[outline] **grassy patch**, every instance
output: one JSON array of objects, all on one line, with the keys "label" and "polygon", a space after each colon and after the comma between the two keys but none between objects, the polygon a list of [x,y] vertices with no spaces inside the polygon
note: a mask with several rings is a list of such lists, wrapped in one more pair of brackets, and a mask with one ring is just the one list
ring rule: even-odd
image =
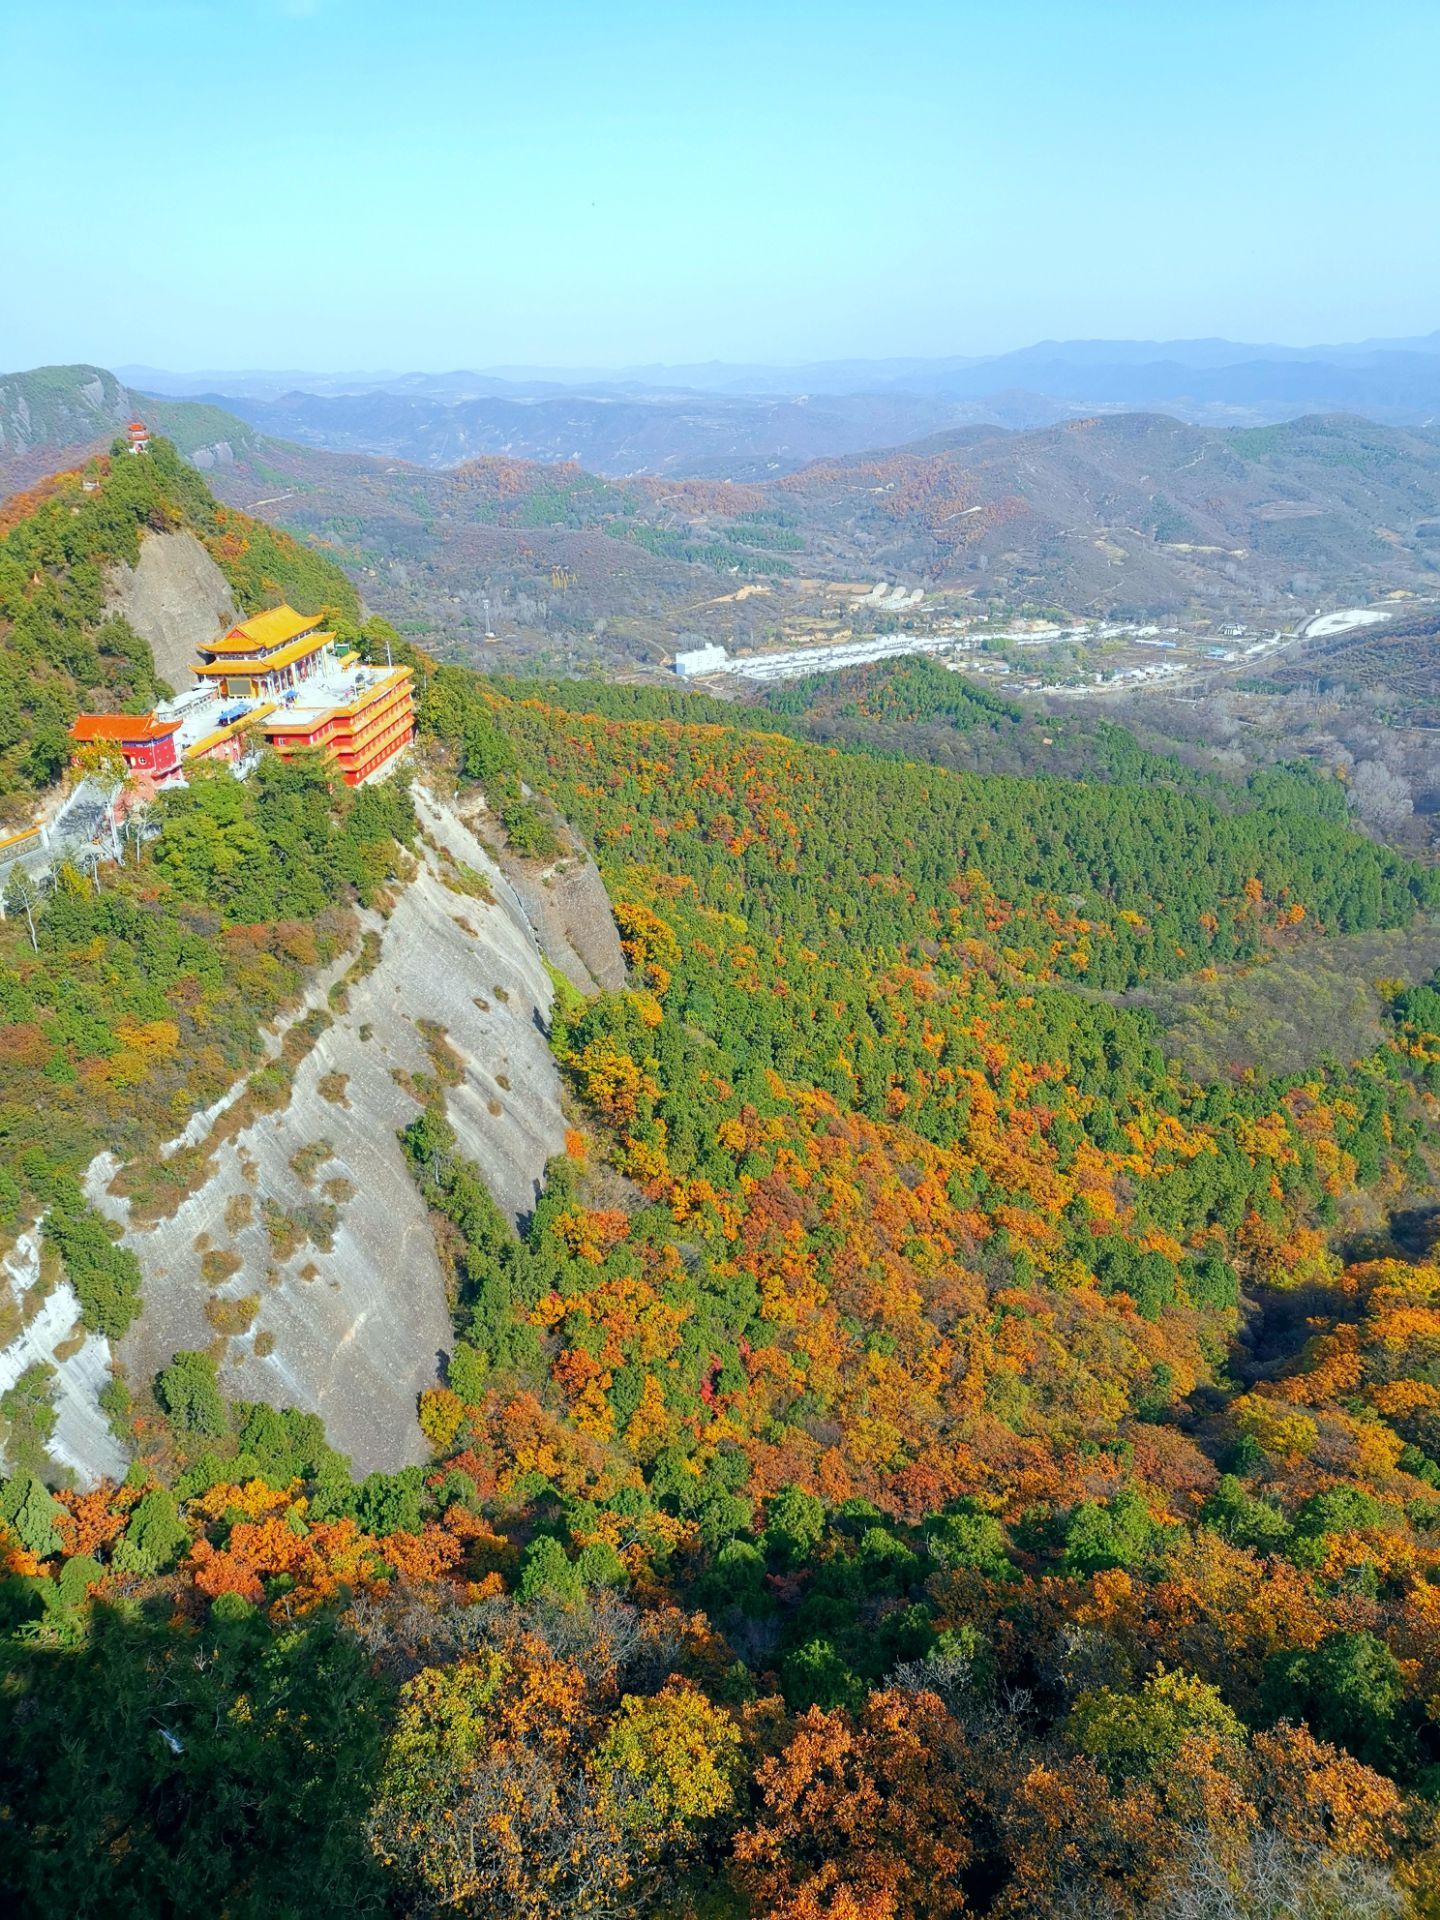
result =
[{"label": "grassy patch", "polygon": [[88,1332],[82,1320],[77,1320],[71,1330],[54,1348],[52,1357],[55,1364],[62,1364],[80,1352],[88,1337]]},{"label": "grassy patch", "polygon": [[443,885],[452,892],[487,904],[493,904],[496,896],[488,880],[465,863],[457,860],[444,847],[438,847],[441,863],[440,879]]},{"label": "grassy patch", "polygon": [[224,1213],[224,1221],[227,1231],[234,1233],[249,1225],[254,1217],[254,1198],[248,1193],[235,1193],[227,1201]]},{"label": "grassy patch", "polygon": [[437,1022],[422,1018],[416,1023],[438,1080],[443,1085],[452,1086],[460,1084],[465,1075],[465,1063],[463,1058],[449,1042],[446,1029]]},{"label": "grassy patch", "polygon": [[347,1096],[348,1076],[344,1072],[332,1071],[320,1077],[317,1083],[317,1090],[321,1097],[331,1104],[348,1110],[350,1103]]},{"label": "grassy patch", "polygon": [[544,967],[551,981],[554,992],[553,1012],[558,1014],[563,1022],[576,1017],[583,1012],[586,1002],[585,997],[574,985],[563,972],[547,960],[543,960]]}]

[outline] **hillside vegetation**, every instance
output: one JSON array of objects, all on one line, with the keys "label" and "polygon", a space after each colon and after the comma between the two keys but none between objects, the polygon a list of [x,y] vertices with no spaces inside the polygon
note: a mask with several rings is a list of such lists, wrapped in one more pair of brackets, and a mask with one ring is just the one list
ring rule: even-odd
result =
[{"label": "hillside vegetation", "polygon": [[1433,571],[1436,554],[1430,522],[1440,450],[1429,436],[1346,416],[1316,416],[1257,430],[1206,431],[1160,415],[1140,413],[1072,421],[1023,434],[957,433],[879,454],[815,463],[775,483],[774,494],[800,510],[807,525],[865,545],[873,564],[908,577],[969,583],[1081,611],[1159,614],[1216,595],[1240,604],[1323,583],[1327,592],[1359,591],[1367,580],[1422,579]]},{"label": "hillside vegetation", "polygon": [[199,402],[142,397],[125,388],[109,370],[82,364],[44,367],[0,376],[0,502],[9,493],[23,489],[50,472],[103,451],[118,429],[139,413],[147,425],[171,438],[187,457],[224,443],[233,451],[254,455],[256,436],[244,422],[219,408]]},{"label": "hillside vegetation", "polygon": [[23,819],[37,792],[55,782],[70,756],[67,728],[79,711],[145,711],[160,691],[148,646],[121,617],[106,613],[106,570],[120,560],[134,565],[144,533],[186,529],[202,539],[247,613],[289,598],[308,608],[327,611],[346,631],[359,630],[360,599],[339,568],[285,534],[221,506],[169,442],[157,441],[143,458],[115,452],[45,481],[31,493],[14,497],[0,512],[0,807],[10,820]]},{"label": "hillside vegetation", "polygon": [[491,456],[443,471],[264,441],[263,471],[242,460],[216,477],[227,499],[241,506],[264,500],[265,512],[311,537],[332,541],[389,619],[470,650],[497,629],[502,656],[570,670],[599,659],[660,659],[680,633],[702,633],[742,650],[858,615],[838,584],[898,579],[967,612],[1060,608],[1086,618],[1187,617],[1194,612],[1296,617],[1320,600],[1356,605],[1393,590],[1432,593],[1439,550],[1433,509],[1440,454],[1430,435],[1344,417],[1306,419],[1254,433],[1205,430],[1156,416],[1127,414],[1016,433],[979,428],[736,480],[601,478],[566,460],[549,465]]},{"label": "hillside vegetation", "polygon": [[126,390],[111,372],[84,364],[40,368],[0,377],[0,448],[9,458],[37,447],[81,444],[124,423]]},{"label": "hillside vegetation", "polygon": [[[335,555],[392,623],[469,655],[493,640],[499,659],[552,671],[661,659],[687,636],[709,636],[741,649],[888,619],[848,591],[880,578],[925,589],[925,616],[1063,609],[1085,619],[1237,616],[1286,625],[1322,602],[1362,604],[1383,593],[1431,594],[1440,553],[1433,507],[1440,454],[1430,433],[1334,414],[1259,428],[1214,431],[1155,414],[1110,414],[1017,432],[978,424],[805,460],[745,458],[723,475],[710,463],[653,472],[639,459],[588,467],[573,437],[519,459],[510,449],[528,444],[519,428],[474,444],[423,431],[414,445],[378,429],[370,440],[317,426],[304,445],[271,436],[284,409],[249,409],[266,433],[212,402],[137,398],[98,369],[60,368],[9,377],[11,442],[0,444],[0,492],[61,463],[59,447],[31,447],[23,420],[32,417],[80,457],[103,447],[117,420],[136,410],[202,468],[231,507],[255,508]],[[322,424],[356,406],[407,420],[413,402],[395,393],[314,399]],[[1422,675],[1397,662],[1411,706],[1421,697]],[[609,417],[654,407],[606,402]],[[491,403],[536,418],[540,404]]]},{"label": "hillside vegetation", "polygon": [[[616,912],[630,984],[588,997],[558,986],[548,1038],[574,1101],[570,1134],[518,1234],[458,1145],[442,1097],[463,1067],[438,1030],[401,1139],[448,1280],[455,1335],[418,1407],[429,1464],[357,1481],[313,1414],[225,1399],[215,1345],[104,1389],[132,1465],[122,1486],[68,1487],[47,1456],[51,1381],[32,1368],[0,1399],[10,1476],[0,1489],[0,1870],[28,1912],[455,1913],[533,1920],[640,1913],[662,1920],[908,1920],[1432,1915],[1440,1863],[1440,1274],[1429,1251],[1440,1077],[1440,982],[1395,974],[1374,987],[1353,1049],[1289,1035],[1283,1069],[1165,1046],[1154,1003],[1223,1000],[1190,989],[1338,954],[1427,963],[1437,875],[1347,831],[1327,781],[1288,769],[1233,785],[1148,756],[1115,728],[1075,744],[1082,780],[976,772],[903,759],[883,728],[896,716],[1002,740],[1014,714],[907,669],[843,686],[845,749],[814,739],[816,690],[786,688],[771,711],[585,682],[494,682],[418,657],[427,775],[543,877],[562,814],[595,852]],[[1,1195],[11,1232],[35,1219],[98,1331],[145,1310],[136,1274],[77,1195],[76,1171],[103,1140],[135,1159],[253,1059],[255,1021],[346,942],[349,909],[404,887],[414,825],[403,783],[343,795],[303,764],[204,781],[160,804],[160,836],[97,893],[76,877],[0,931]],[[182,510],[249,597],[303,562],[329,598],[331,567],[225,518],[169,452],[144,476],[110,471],[95,518],[61,486],[10,532],[24,554],[0,659],[38,647],[62,701],[111,684],[85,584],[149,498]],[[251,1116],[286,1101],[286,1054],[250,1081]],[[44,715],[21,704],[13,753],[29,752]]]}]

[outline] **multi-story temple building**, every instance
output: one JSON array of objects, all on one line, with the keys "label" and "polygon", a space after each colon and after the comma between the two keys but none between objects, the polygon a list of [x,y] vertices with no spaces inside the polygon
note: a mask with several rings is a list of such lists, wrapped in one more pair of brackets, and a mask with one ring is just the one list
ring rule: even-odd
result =
[{"label": "multi-story temple building", "polygon": [[207,758],[239,763],[263,745],[286,757],[305,750],[320,752],[349,786],[356,786],[385,771],[414,735],[412,669],[404,666],[369,666],[324,628],[321,620],[283,605],[252,617],[199,649],[198,686],[143,717],[80,716],[70,732],[77,743],[117,747],[130,771],[158,785],[183,779],[187,767]]}]

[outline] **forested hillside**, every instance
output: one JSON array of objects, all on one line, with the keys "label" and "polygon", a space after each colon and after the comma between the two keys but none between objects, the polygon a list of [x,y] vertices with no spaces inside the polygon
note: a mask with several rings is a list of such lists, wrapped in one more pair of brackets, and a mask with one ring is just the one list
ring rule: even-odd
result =
[{"label": "forested hillside", "polygon": [[[492,453],[437,470],[411,445],[398,465],[378,437],[366,457],[347,436],[298,448],[266,440],[263,474],[238,466],[217,477],[228,499],[260,502],[286,524],[342,542],[349,562],[373,567],[384,610],[474,644],[472,592],[510,603],[505,628],[537,629],[573,644],[590,636],[595,621],[662,613],[669,624],[632,629],[629,658],[649,656],[639,639],[693,628],[733,646],[759,645],[767,630],[855,606],[823,591],[842,582],[901,581],[960,608],[1067,609],[1074,616],[1189,620],[1198,609],[1267,626],[1305,617],[1319,600],[1360,605],[1399,588],[1429,598],[1434,586],[1437,447],[1430,435],[1333,413],[1255,430],[1213,431],[1150,413],[1126,413],[1013,432],[976,426],[794,466],[782,457],[709,462],[657,479],[640,459],[598,466],[566,439],[560,460],[533,460]],[[727,596],[716,612],[705,573],[732,572],[771,591],[741,608]],[[618,541],[684,572],[644,568]]]},{"label": "forested hillside", "polygon": [[166,435],[186,454],[202,465],[255,452],[256,436],[244,422],[218,408],[198,402],[142,396],[127,390],[109,370],[83,364],[40,367],[17,373],[0,374],[0,500],[53,471],[103,453],[116,432],[139,412],[150,427]]},{"label": "forested hillside", "polygon": [[[652,1915],[658,1920],[896,1920],[1434,1915],[1440,1852],[1440,1268],[1434,1264],[1440,985],[1389,977],[1378,1045],[1199,1081],[1165,1055],[1156,1017],[1121,996],[1293,964],[1335,936],[1409,929],[1440,906],[1436,874],[1348,831],[1331,782],[1290,769],[1234,785],[1146,754],[1118,728],[1087,732],[1063,777],[962,770],[900,758],[893,720],[1008,739],[1015,711],[909,668],[844,687],[845,749],[814,739],[815,689],[785,690],[770,711],[582,683],[494,683],[420,657],[424,779],[545,878],[562,814],[599,859],[630,967],[623,991],[558,989],[548,1035],[573,1101],[567,1145],[518,1235],[457,1143],[442,1097],[459,1068],[439,1031],[402,1140],[448,1279],[455,1337],[419,1407],[429,1464],[357,1480],[314,1414],[225,1398],[214,1351],[180,1352],[152,1379],[114,1377],[105,1407],[132,1463],[121,1485],[68,1486],[48,1458],[49,1382],[33,1369],[0,1398],[10,1476],[0,1491],[0,1871],[26,1913]],[[99,1330],[143,1308],[136,1275],[76,1191],[88,1155],[118,1136],[132,1158],[253,1063],[256,1021],[403,889],[416,829],[402,784],[338,795],[304,765],[202,782],[162,804],[160,835],[97,892],[64,878],[36,917],[0,925],[0,1197],[10,1238],[36,1223]],[[184,512],[252,605],[321,559],[264,545],[168,457],[89,496],[49,493],[12,531],[2,661],[40,663],[51,709],[15,700],[14,767],[73,701],[140,691],[144,646],[115,668],[87,572],[162,508]],[[289,1055],[252,1078],[243,1124],[284,1105]]]},{"label": "forested hillside", "polygon": [[[509,666],[571,671],[658,662],[699,636],[741,652],[895,623],[896,609],[866,603],[869,584],[901,582],[917,597],[907,618],[932,635],[988,614],[1006,621],[1063,610],[1074,620],[1171,619],[1207,630],[1242,619],[1261,632],[1298,625],[1321,605],[1428,602],[1434,588],[1437,445],[1427,433],[1333,413],[1260,428],[1216,432],[1143,412],[1070,420],[1017,433],[974,424],[918,438],[875,422],[874,439],[803,449],[781,422],[820,423],[819,404],[747,405],[775,438],[768,454],[726,434],[728,403],[678,412],[683,434],[719,432],[730,456],[651,460],[637,444],[671,417],[657,401],[532,399],[476,402],[506,415],[503,432],[451,433],[463,408],[396,392],[234,404],[284,438],[270,438],[219,404],[135,395],[102,370],[80,365],[0,376],[0,498],[54,467],[80,464],[135,412],[209,476],[221,497],[331,549],[385,615],[433,648],[474,663],[490,645]],[[1423,704],[1423,672],[1395,682],[1372,661],[1365,677]],[[591,408],[609,458],[580,431],[575,408]],[[358,408],[375,430],[355,435],[342,423]]]},{"label": "forested hillside", "polygon": [[870,554],[870,562],[922,578],[988,582],[997,565],[1011,581],[1063,606],[1101,605],[1138,611],[1182,610],[1192,595],[1272,598],[1300,576],[1322,576],[1334,587],[1388,578],[1404,550],[1409,583],[1427,585],[1437,449],[1428,433],[1377,425],[1354,414],[1319,414],[1263,428],[1220,431],[1191,427],[1157,413],[1139,411],[1070,420],[1017,435],[963,429],[904,447],[813,463],[775,482],[771,498],[796,510],[813,536],[823,528]]},{"label": "forested hillside", "polygon": [[109,438],[126,422],[126,390],[111,372],[91,365],[50,366],[0,376],[0,461],[8,465],[42,449],[84,445],[99,435]]},{"label": "forested hillside", "polygon": [[282,532],[221,506],[170,443],[160,440],[140,459],[116,451],[88,462],[84,469],[54,475],[0,508],[0,818],[23,821],[37,792],[53,784],[69,759],[68,727],[78,711],[146,711],[161,691],[148,646],[121,616],[106,611],[107,569],[117,562],[136,563],[143,534],[184,528],[199,536],[224,573],[243,611],[253,611],[289,596],[338,620],[343,631],[359,631],[359,598],[339,568]]},{"label": "forested hillside", "polygon": [[1158,786],[1207,796],[1222,813],[1261,808],[1311,814],[1339,826],[1349,818],[1347,788],[1324,765],[1276,756],[1242,779],[1222,771],[1220,758],[1193,740],[1182,744],[1158,734],[1147,747],[1133,730],[1078,708],[1045,709],[1000,696],[922,656],[901,657],[767,685],[753,705],[690,691],[680,683],[649,685],[492,676],[492,683],[511,696],[618,718],[685,721],[747,731],[776,732],[897,760],[921,761],[969,772],[1017,774],[1113,786]]}]

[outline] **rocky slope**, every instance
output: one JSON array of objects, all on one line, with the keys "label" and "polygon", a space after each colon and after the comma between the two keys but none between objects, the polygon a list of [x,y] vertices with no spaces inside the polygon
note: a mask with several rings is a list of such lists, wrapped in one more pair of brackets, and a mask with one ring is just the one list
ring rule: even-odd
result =
[{"label": "rocky slope", "polygon": [[[418,799],[425,837],[416,874],[386,918],[365,914],[362,954],[319,981],[290,1026],[293,1035],[324,1025],[296,1067],[287,1103],[236,1128],[229,1101],[197,1119],[171,1150],[199,1144],[208,1161],[202,1181],[166,1219],[137,1220],[108,1154],[93,1163],[86,1190],[141,1259],[145,1306],[119,1353],[132,1380],[148,1379],[180,1349],[223,1345],[226,1392],[321,1412],[332,1440],[365,1472],[423,1458],[415,1395],[434,1381],[451,1336],[443,1276],[428,1218],[396,1135],[417,1114],[427,1084],[438,1083],[461,1152],[480,1168],[497,1202],[514,1221],[529,1213],[548,1162],[564,1145],[560,1078],[544,1033],[553,990],[536,933],[504,875],[454,812],[422,792]],[[71,1462],[86,1478],[114,1469],[107,1456],[74,1448]]]},{"label": "rocky slope", "polygon": [[109,608],[120,615],[150,644],[158,674],[178,692],[191,686],[197,647],[240,618],[229,586],[212,557],[191,531],[181,530],[145,535],[135,567],[120,562],[111,574]]},{"label": "rocky slope", "polygon": [[0,376],[0,458],[13,458],[38,447],[79,445],[112,432],[127,419],[128,392],[111,372],[94,366],[76,365],[49,367]]},{"label": "rocky slope", "polygon": [[414,796],[422,823],[460,860],[471,863],[476,856],[500,864],[501,886],[531,926],[545,959],[584,995],[625,985],[625,963],[613,914],[599,871],[579,840],[560,820],[554,823],[566,847],[562,857],[546,866],[516,858],[504,844],[504,828],[480,800],[463,809],[458,803],[443,805],[421,788]]},{"label": "rocky slope", "polygon": [[21,1234],[0,1263],[0,1311],[16,1312],[20,1328],[0,1350],[0,1395],[9,1390],[29,1368],[39,1365],[54,1369],[52,1400],[57,1422],[46,1447],[52,1460],[84,1482],[123,1476],[128,1462],[98,1403],[98,1395],[110,1379],[108,1342],[98,1335],[86,1333],[80,1321],[79,1302],[71,1284],[57,1275],[55,1257],[45,1253],[38,1224]]},{"label": "rocky slope", "polygon": [[[304,1000],[266,1035],[265,1054],[293,1069],[282,1106],[263,1112],[240,1080],[160,1151],[177,1172],[177,1201],[146,1206],[113,1153],[96,1157],[86,1176],[86,1194],[141,1262],[145,1308],[113,1357],[105,1339],[83,1333],[74,1292],[45,1257],[36,1228],[20,1236],[0,1268],[0,1325],[11,1323],[0,1353],[0,1393],[36,1362],[56,1368],[54,1459],[82,1484],[123,1475],[125,1459],[97,1402],[114,1358],[140,1383],[185,1347],[219,1351],[227,1394],[315,1411],[360,1474],[424,1458],[416,1395],[441,1377],[451,1335],[444,1274],[430,1219],[398,1141],[402,1129],[438,1091],[455,1138],[513,1224],[534,1209],[548,1161],[565,1148],[561,1079],[547,1040],[553,968],[584,994],[623,984],[624,959],[600,875],[578,846],[547,871],[491,847],[498,829],[480,805],[466,813],[419,786],[420,860],[388,913],[359,915],[359,945],[314,979]],[[146,552],[175,553],[177,546],[148,540]]]}]

